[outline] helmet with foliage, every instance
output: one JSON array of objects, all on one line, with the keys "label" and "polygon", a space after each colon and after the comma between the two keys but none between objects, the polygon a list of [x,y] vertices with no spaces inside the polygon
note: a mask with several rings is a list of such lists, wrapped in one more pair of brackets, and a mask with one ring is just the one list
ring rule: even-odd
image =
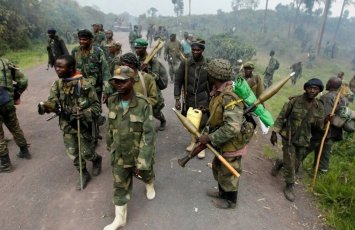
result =
[{"label": "helmet with foliage", "polygon": [[213,59],[207,64],[206,69],[210,77],[214,78],[219,80],[226,81],[230,80],[232,76],[232,67],[229,61],[224,59]]}]

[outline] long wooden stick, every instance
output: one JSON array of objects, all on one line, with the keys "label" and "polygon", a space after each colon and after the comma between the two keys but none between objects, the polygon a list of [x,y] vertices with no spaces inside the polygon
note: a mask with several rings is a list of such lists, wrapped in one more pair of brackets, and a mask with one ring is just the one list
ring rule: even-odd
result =
[{"label": "long wooden stick", "polygon": [[[81,131],[80,130],[80,119],[77,119],[77,130],[78,146],[79,162],[79,166],[80,170],[79,168],[80,180],[80,189],[82,192],[83,188],[83,182],[82,173],[83,175],[82,168],[82,161],[81,150],[80,135]],[[79,116],[80,112],[79,108],[77,111],[77,116]]]},{"label": "long wooden stick", "polygon": [[165,43],[164,41],[163,43],[163,41],[159,39],[155,46],[152,50],[147,56],[143,62],[143,64],[148,64],[149,62],[162,47],[163,49],[163,47]]},{"label": "long wooden stick", "polygon": [[[318,172],[319,164],[323,149],[324,143],[329,131],[330,125],[330,120],[328,120],[326,124],[326,127],[325,132],[323,136],[318,154],[316,165],[313,178],[311,189],[313,191],[314,186],[315,186],[317,174]],[[330,117],[334,116],[335,111],[337,106],[340,99],[341,93],[343,89],[343,86],[341,86],[336,96],[334,104],[332,110],[330,114]]]}]

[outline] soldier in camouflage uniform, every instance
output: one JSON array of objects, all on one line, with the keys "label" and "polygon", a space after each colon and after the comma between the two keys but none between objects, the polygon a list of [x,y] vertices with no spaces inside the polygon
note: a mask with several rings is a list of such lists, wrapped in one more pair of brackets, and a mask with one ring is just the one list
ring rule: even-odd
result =
[{"label": "soldier in camouflage uniform", "polygon": [[[18,157],[27,159],[31,159],[31,156],[28,150],[28,144],[20,127],[16,114],[16,110],[15,105],[20,104],[20,97],[23,91],[27,88],[28,80],[22,72],[13,64],[4,58],[0,58],[0,66],[1,70],[0,75],[0,172],[7,172],[11,171],[12,167],[7,146],[7,142],[4,135],[3,124],[6,126],[13,136],[16,143],[20,148],[20,151],[17,155]],[[14,81],[17,84],[13,84]]]},{"label": "soldier in camouflage uniform", "polygon": [[111,76],[112,76],[114,71],[120,64],[120,59],[122,51],[121,49],[122,45],[121,43],[117,42],[113,42],[113,43],[106,45],[107,49],[108,52],[106,57],[108,64]]},{"label": "soldier in camouflage uniform", "polygon": [[[244,122],[243,110],[244,106],[241,100],[232,92],[232,67],[228,61],[223,59],[214,59],[207,64],[207,69],[210,82],[213,88],[210,94],[212,97],[209,105],[210,117],[208,121],[209,129],[209,134],[198,137],[198,142],[203,145],[210,144],[214,146],[232,166],[235,170],[241,173],[241,161],[242,157],[246,152],[246,148],[247,140],[243,134],[245,130],[241,127],[248,127],[249,134],[253,134],[252,124],[248,122]],[[213,175],[218,184],[219,191],[208,191],[207,195],[218,199],[212,201],[217,208],[228,209],[236,207],[239,182],[239,178],[233,175],[220,161],[216,156],[212,164]],[[249,135],[249,139],[252,137]]]},{"label": "soldier in camouflage uniform", "polygon": [[47,32],[48,36],[47,53],[48,51],[48,65],[52,67],[54,66],[55,61],[58,57],[62,55],[69,54],[66,46],[63,39],[56,35],[56,31],[54,28],[50,28]]},{"label": "soldier in camouflage uniform", "polygon": [[126,225],[127,208],[127,204],[130,199],[132,194],[133,176],[137,177],[145,183],[147,199],[151,200],[155,198],[154,182],[155,176],[153,168],[155,151],[155,141],[156,141],[152,108],[147,98],[140,94],[135,92],[133,88],[135,73],[130,67],[124,65],[110,81],[115,89],[116,92],[111,95],[108,100],[108,135],[110,147],[111,161],[114,185],[113,202],[115,206],[115,218],[113,222],[104,228],[104,230],[112,230]]},{"label": "soldier in camouflage uniform", "polygon": [[141,33],[139,32],[138,25],[134,25],[134,27],[133,31],[130,31],[129,36],[129,41],[132,52],[135,52],[135,48],[134,44],[135,40],[142,37]]},{"label": "soldier in camouflage uniform", "polygon": [[260,96],[264,89],[263,82],[260,76],[256,74],[253,73],[254,68],[254,64],[252,62],[248,61],[243,65],[244,73],[241,74],[244,79],[245,79],[252,90],[256,97],[257,99]]},{"label": "soldier in camouflage uniform", "polygon": [[279,64],[278,60],[274,57],[275,53],[273,50],[271,50],[270,55],[270,57],[268,65],[264,73],[264,87],[265,89],[271,86],[272,84],[274,71],[278,69],[279,68]]},{"label": "soldier in camouflage uniform", "polygon": [[[93,176],[98,176],[101,171],[101,167],[102,157],[96,153],[93,146],[92,125],[93,120],[100,115],[101,111],[100,105],[94,88],[89,81],[76,71],[75,64],[75,59],[71,56],[65,55],[57,58],[55,65],[55,69],[59,79],[52,84],[48,101],[39,103],[38,111],[41,115],[45,113],[54,112],[59,113],[59,124],[60,128],[63,132],[63,139],[67,154],[73,161],[74,165],[79,172],[80,170],[79,154],[82,156],[81,163],[83,178],[83,188],[85,188],[91,178],[89,173],[86,168],[86,160],[93,162]],[[77,119],[80,119],[80,153],[78,147]],[[76,187],[79,191],[81,188],[80,179]]]},{"label": "soldier in camouflage uniform", "polygon": [[[158,101],[156,105],[153,105],[153,116],[160,121],[160,125],[158,129],[160,131],[161,131],[165,130],[166,124],[166,120],[164,115],[162,112],[163,107],[165,106],[164,101],[164,99],[161,91],[157,86],[157,95]],[[160,67],[159,62],[157,58],[153,57],[146,66],[142,64],[140,65],[141,70],[152,75],[155,79],[159,78],[160,71]],[[148,45],[148,42],[144,39],[140,38],[136,40],[135,39],[134,45],[136,52],[137,55],[140,63],[143,63],[146,58],[148,54],[146,50]]]},{"label": "soldier in camouflage uniform", "polygon": [[164,57],[165,61],[168,61],[169,67],[169,72],[171,83],[173,83],[175,78],[175,75],[177,71],[180,64],[180,53],[182,49],[181,44],[180,42],[176,40],[176,34],[171,34],[170,37],[170,41],[168,42],[167,43],[164,50]]},{"label": "soldier in camouflage uniform", "polygon": [[104,32],[100,30],[100,25],[98,24],[93,24],[92,26],[93,36],[92,43],[94,46],[98,46],[101,47],[106,41],[106,36]]},{"label": "soldier in camouflage uniform", "polygon": [[282,137],[283,153],[283,165],[285,170],[284,177],[285,175],[286,186],[284,190],[284,194],[287,200],[294,201],[295,197],[293,189],[295,181],[295,175],[307,151],[307,147],[310,145],[311,133],[311,128],[317,128],[322,129],[324,125],[324,107],[322,102],[318,99],[316,97],[319,93],[323,91],[324,86],[320,80],[315,77],[304,84],[305,94],[293,97],[292,97],[288,103],[285,103],[280,113],[275,122],[270,141],[274,146],[277,142],[277,132]]}]

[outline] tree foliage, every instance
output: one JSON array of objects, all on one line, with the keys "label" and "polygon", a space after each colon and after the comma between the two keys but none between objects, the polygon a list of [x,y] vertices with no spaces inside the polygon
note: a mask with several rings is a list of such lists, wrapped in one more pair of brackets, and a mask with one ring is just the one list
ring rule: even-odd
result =
[{"label": "tree foliage", "polygon": [[231,4],[232,5],[232,9],[233,11],[237,11],[243,9],[251,9],[253,10],[257,8],[260,2],[260,0],[233,0]]},{"label": "tree foliage", "polygon": [[172,2],[174,6],[174,11],[176,15],[177,16],[181,16],[183,14],[184,8],[184,4],[183,0],[172,0]]}]

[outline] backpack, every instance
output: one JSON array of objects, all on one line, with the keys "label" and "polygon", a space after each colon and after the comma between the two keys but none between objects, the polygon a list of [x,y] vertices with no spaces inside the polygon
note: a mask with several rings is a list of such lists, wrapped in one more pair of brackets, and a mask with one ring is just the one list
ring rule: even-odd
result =
[{"label": "backpack", "polygon": [[163,90],[167,88],[168,82],[168,73],[166,69],[160,61],[158,61],[159,63],[159,76],[154,80],[156,80],[156,84],[160,90]]},{"label": "backpack", "polygon": [[275,59],[276,63],[275,62],[274,70],[275,70],[279,69],[279,65],[280,65],[278,60]]}]

